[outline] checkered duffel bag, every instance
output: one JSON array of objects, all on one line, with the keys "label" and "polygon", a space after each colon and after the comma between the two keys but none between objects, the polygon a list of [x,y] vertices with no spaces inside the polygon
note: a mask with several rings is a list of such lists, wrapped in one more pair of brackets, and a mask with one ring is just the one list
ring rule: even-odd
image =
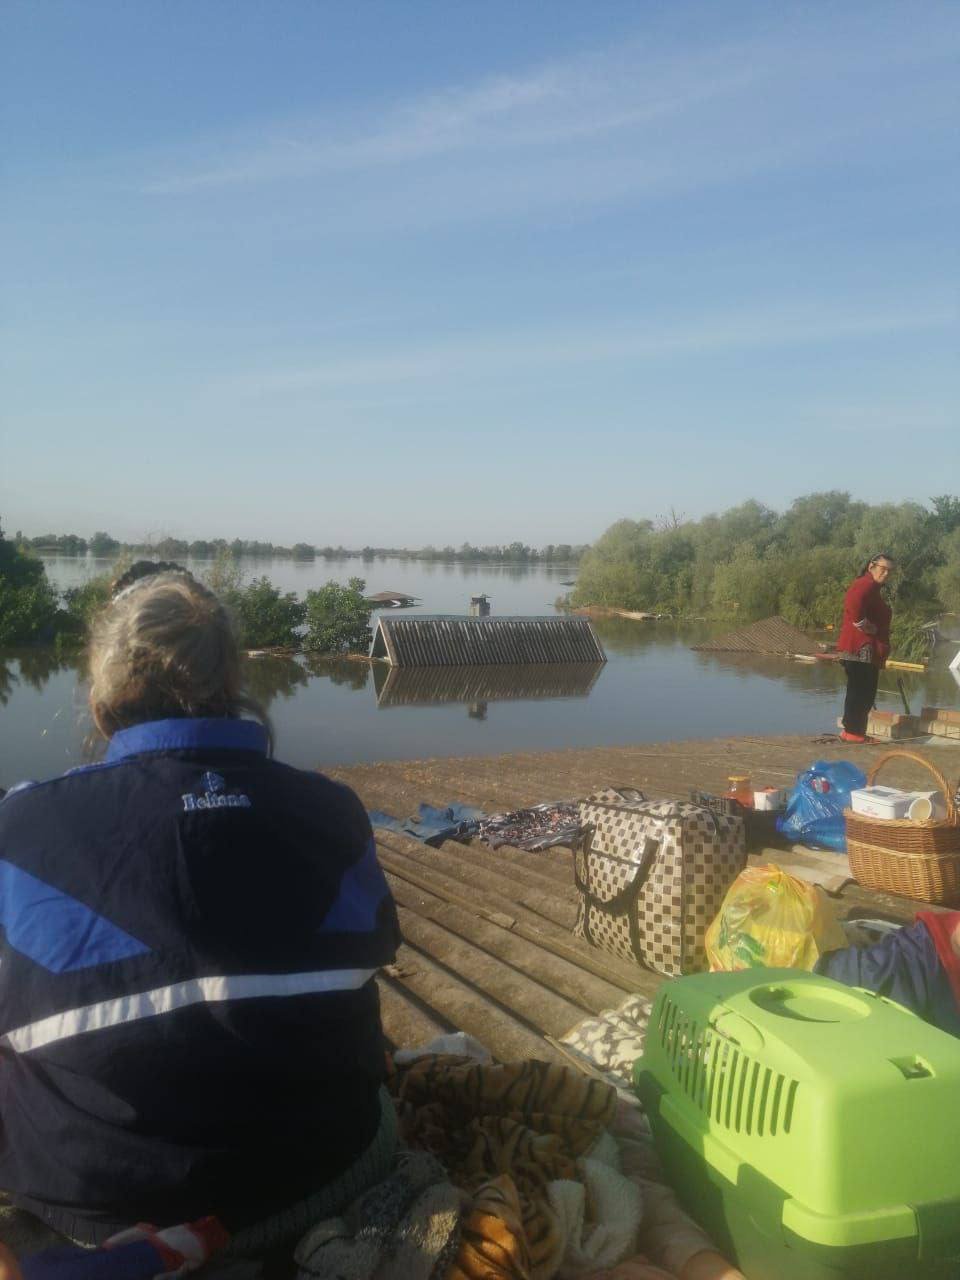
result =
[{"label": "checkered duffel bag", "polygon": [[700,971],[707,967],[704,946],[705,931],[718,912],[726,892],[746,863],[743,821],[687,802],[647,801],[638,790],[623,788],[604,790],[580,804],[581,836],[574,854],[574,874],[580,905],[574,933],[596,946],[670,976]]}]

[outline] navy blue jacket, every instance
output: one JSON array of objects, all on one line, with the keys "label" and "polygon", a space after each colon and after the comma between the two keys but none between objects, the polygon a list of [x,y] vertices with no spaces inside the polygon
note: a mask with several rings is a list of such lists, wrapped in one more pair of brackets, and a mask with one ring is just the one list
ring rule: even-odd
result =
[{"label": "navy blue jacket", "polygon": [[934,940],[922,920],[890,933],[874,946],[863,948],[851,947],[829,952],[822,956],[816,967],[817,972],[849,985],[862,987],[888,997],[916,1013],[926,1021],[956,1036],[960,1036],[960,1011],[949,978],[940,961]]},{"label": "navy blue jacket", "polygon": [[167,1225],[215,1212],[234,1229],[293,1203],[347,1166],[377,1132],[384,1055],[374,970],[393,959],[400,938],[395,907],[376,857],[370,824],[356,795],[319,774],[301,771],[267,759],[265,730],[253,721],[182,719],[140,725],[113,736],[104,763],[9,792],[0,806],[0,1186],[59,1230],[91,1243],[136,1220]]}]

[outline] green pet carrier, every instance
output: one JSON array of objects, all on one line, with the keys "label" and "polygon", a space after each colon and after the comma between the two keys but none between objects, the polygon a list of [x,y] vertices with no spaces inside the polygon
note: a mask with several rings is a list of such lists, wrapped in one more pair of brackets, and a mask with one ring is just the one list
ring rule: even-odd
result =
[{"label": "green pet carrier", "polygon": [[960,1042],[887,999],[794,969],[689,975],[664,984],[654,1007],[642,1057],[635,1065],[635,1089],[646,1107],[666,1172],[686,1209],[752,1280],[826,1280],[842,1276],[866,1280],[960,1280]]}]

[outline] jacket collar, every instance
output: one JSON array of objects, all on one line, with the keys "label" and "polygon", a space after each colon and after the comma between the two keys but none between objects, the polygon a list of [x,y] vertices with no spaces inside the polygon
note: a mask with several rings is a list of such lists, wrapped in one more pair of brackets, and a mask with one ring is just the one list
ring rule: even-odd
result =
[{"label": "jacket collar", "polygon": [[254,720],[222,718],[181,718],[142,723],[115,733],[110,740],[105,757],[108,763],[146,752],[181,750],[241,750],[266,755],[268,739],[265,727]]}]

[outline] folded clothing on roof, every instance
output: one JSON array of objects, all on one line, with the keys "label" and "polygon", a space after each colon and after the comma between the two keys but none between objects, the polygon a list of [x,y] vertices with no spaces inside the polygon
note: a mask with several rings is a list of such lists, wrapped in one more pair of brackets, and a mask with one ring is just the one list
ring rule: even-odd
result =
[{"label": "folded clothing on roof", "polygon": [[514,847],[534,851],[557,845],[572,846],[579,832],[579,812],[577,803],[565,802],[543,804],[482,818],[479,825],[480,838],[494,849],[505,844]]},{"label": "folded clothing on roof", "polygon": [[368,810],[368,816],[372,826],[412,836],[431,846],[438,846],[446,840],[474,836],[479,828],[479,821],[483,816],[483,811],[457,802],[440,808],[421,802],[418,814],[399,819],[382,811]]}]

